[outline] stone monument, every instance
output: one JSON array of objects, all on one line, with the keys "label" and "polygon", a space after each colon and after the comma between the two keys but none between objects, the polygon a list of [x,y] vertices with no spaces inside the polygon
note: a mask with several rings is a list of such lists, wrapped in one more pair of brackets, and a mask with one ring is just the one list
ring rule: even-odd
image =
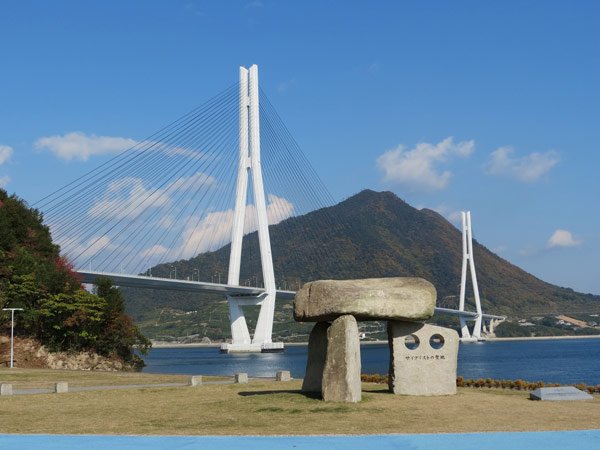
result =
[{"label": "stone monument", "polygon": [[320,393],[325,401],[356,402],[361,400],[360,365],[360,348],[357,321],[387,320],[390,351],[390,390],[396,394],[413,395],[450,395],[456,392],[456,373],[458,346],[458,335],[454,330],[422,324],[424,320],[431,318],[435,310],[436,290],[432,284],[420,278],[379,278],[359,280],[323,280],[307,283],[297,292],[294,302],[294,319],[301,322],[317,322],[309,337],[307,369],[301,390],[310,393]]}]

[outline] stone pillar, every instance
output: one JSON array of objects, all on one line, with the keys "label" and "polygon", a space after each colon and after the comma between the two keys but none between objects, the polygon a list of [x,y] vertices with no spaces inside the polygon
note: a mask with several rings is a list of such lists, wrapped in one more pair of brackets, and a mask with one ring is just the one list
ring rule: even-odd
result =
[{"label": "stone pillar", "polygon": [[493,335],[495,334],[495,332],[496,320],[492,319],[491,319],[489,323],[489,333]]},{"label": "stone pillar", "polygon": [[245,384],[248,383],[248,374],[246,373],[236,373],[235,376],[235,383],[241,384]]},{"label": "stone pillar", "polygon": [[282,381],[284,382],[291,381],[291,376],[290,371],[280,371],[276,372],[276,381]]},{"label": "stone pillar", "polygon": [[193,387],[199,386],[202,385],[202,377],[201,375],[197,375],[195,376],[191,376],[190,378],[189,385]]},{"label": "stone pillar", "polygon": [[57,393],[67,393],[68,391],[68,382],[57,382],[56,384],[55,382],[54,392]]},{"label": "stone pillar", "polygon": [[3,384],[0,384],[0,396],[9,396],[13,395],[13,388],[12,384],[5,383],[1,383]]},{"label": "stone pillar", "polygon": [[327,332],[327,351],[322,383],[322,390],[323,400],[337,402],[357,402],[361,400],[361,381],[360,377],[361,371],[360,348],[357,320],[351,315],[344,315],[334,320]]},{"label": "stone pillar", "polygon": [[456,379],[459,336],[455,330],[426,324],[396,321],[388,321],[388,336],[390,348],[390,360],[389,383],[390,390],[395,394],[431,396],[436,395],[452,395],[456,393]]},{"label": "stone pillar", "polygon": [[308,393],[317,393],[321,394],[322,388],[322,381],[325,364],[327,349],[327,331],[330,326],[329,322],[317,322],[313,328],[309,337],[307,365],[301,391]]}]

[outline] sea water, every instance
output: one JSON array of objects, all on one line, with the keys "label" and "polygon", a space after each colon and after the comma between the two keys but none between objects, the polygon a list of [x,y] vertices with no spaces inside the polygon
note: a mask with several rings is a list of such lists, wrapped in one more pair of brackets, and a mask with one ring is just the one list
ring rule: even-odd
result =
[{"label": "sea water", "polygon": [[[459,349],[458,374],[466,378],[521,379],[529,381],[540,381],[567,384],[573,383],[600,384],[600,339],[570,339],[566,340],[544,340],[498,341],[461,344]],[[290,346],[282,353],[254,354],[220,354],[217,348],[154,348],[144,358],[146,363],[145,372],[158,373],[214,375],[232,375],[238,372],[245,372],[254,377],[273,377],[278,370],[289,370],[294,378],[303,378],[307,357],[307,346]],[[362,373],[387,374],[389,364],[389,352],[386,344],[361,346]]]}]

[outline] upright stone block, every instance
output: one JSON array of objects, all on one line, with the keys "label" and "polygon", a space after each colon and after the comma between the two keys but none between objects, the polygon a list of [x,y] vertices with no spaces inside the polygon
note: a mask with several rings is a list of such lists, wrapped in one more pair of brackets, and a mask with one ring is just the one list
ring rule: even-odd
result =
[{"label": "upright stone block", "polygon": [[13,395],[13,388],[12,384],[3,383],[1,384],[0,385],[0,396],[9,396]]},{"label": "upright stone block", "polygon": [[357,402],[361,400],[361,381],[360,376],[361,368],[359,334],[356,319],[351,315],[344,315],[335,320],[327,330],[327,351],[322,383],[322,390],[323,400],[334,402]]},{"label": "upright stone block", "polygon": [[199,386],[202,385],[202,377],[201,375],[197,375],[195,376],[191,376],[190,379],[189,385],[193,387]]},{"label": "upright stone block", "polygon": [[68,391],[68,382],[56,382],[55,385],[54,392],[57,393],[67,393]]},{"label": "upright stone block", "polygon": [[458,333],[452,329],[419,323],[388,321],[388,336],[390,348],[390,361],[389,384],[390,389],[394,394],[427,396],[442,395],[452,395],[456,393],[456,380],[459,339]]},{"label": "upright stone block", "polygon": [[278,371],[276,374],[276,381],[282,381],[284,382],[291,381],[291,376],[290,371]]},{"label": "upright stone block", "polygon": [[323,374],[327,351],[327,331],[330,326],[328,322],[318,322],[313,328],[309,336],[307,365],[301,391],[309,393],[317,393],[321,394]]},{"label": "upright stone block", "polygon": [[236,373],[235,376],[235,383],[240,384],[247,384],[248,382],[248,374],[246,373]]}]

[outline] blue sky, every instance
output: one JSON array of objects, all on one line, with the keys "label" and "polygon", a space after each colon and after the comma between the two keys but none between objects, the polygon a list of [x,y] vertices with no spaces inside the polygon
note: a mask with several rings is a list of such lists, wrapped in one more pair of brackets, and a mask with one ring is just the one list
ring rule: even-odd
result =
[{"label": "blue sky", "polygon": [[31,203],[102,162],[118,147],[145,137],[237,81],[239,65],[259,64],[262,86],[336,199],[343,199],[365,188],[393,191],[414,206],[434,208],[453,221],[461,209],[472,210],[475,237],[503,257],[547,281],[600,295],[600,213],[597,206],[600,129],[600,29],[600,6],[597,2],[481,1],[372,2],[206,1],[172,1],[159,2],[3,1],[0,6],[0,183]]}]

